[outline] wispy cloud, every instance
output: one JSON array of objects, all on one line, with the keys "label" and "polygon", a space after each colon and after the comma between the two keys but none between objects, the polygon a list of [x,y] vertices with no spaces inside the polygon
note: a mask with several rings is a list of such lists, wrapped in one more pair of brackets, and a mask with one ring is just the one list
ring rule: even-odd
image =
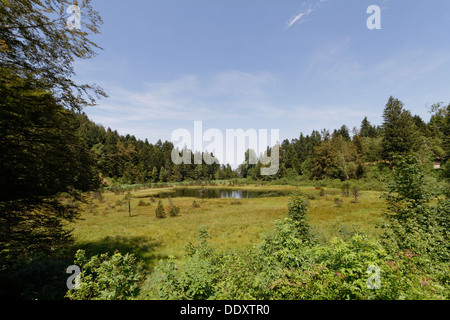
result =
[{"label": "wispy cloud", "polygon": [[217,73],[211,76],[197,75],[181,75],[169,81],[147,82],[142,88],[130,89],[114,85],[101,84],[110,97],[106,100],[100,101],[99,105],[86,111],[90,119],[104,126],[113,128],[122,134],[134,133],[140,139],[148,138],[152,142],[160,138],[168,140],[172,131],[180,127],[185,127],[198,120],[214,124],[217,129],[221,126],[238,127],[249,125],[250,121],[254,123],[269,123],[275,119],[285,116],[288,111],[275,103],[272,94],[277,83],[275,76],[267,72],[251,73],[239,71],[228,71]]},{"label": "wispy cloud", "polygon": [[316,1],[307,5],[307,3],[303,3],[303,7],[300,12],[292,17],[287,21],[286,26],[288,28],[292,26],[297,23],[301,23],[304,21],[303,19],[310,15],[313,12],[320,8],[321,4],[326,2],[328,0],[316,0]]},{"label": "wispy cloud", "polygon": [[249,73],[238,71],[219,72],[211,77],[192,75],[181,75],[171,81],[146,83],[142,89],[131,90],[115,86],[103,86],[110,96],[109,100],[101,101],[94,111],[100,111],[99,118],[106,123],[114,123],[128,121],[149,121],[156,122],[179,119],[188,120],[209,120],[240,119],[244,116],[257,114],[259,117],[269,119],[284,115],[281,110],[273,104],[270,91],[276,80],[272,74],[266,73]]},{"label": "wispy cloud", "polygon": [[306,17],[314,11],[314,9],[310,8],[309,8],[305,11],[303,11],[298,14],[294,16],[287,22],[287,26],[288,28],[295,24],[295,23],[299,21],[303,18]]}]

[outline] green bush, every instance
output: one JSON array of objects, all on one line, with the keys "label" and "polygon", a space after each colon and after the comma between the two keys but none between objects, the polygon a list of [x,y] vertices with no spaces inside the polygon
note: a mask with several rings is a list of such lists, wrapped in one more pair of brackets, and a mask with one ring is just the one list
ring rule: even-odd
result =
[{"label": "green bush", "polygon": [[70,290],[66,293],[66,297],[72,300],[127,300],[136,299],[140,291],[140,286],[144,277],[143,268],[143,264],[135,258],[133,254],[128,254],[123,255],[119,252],[115,252],[111,257],[108,253],[97,255],[87,259],[83,250],[78,250],[76,254],[74,264],[80,267],[81,271],[80,278],[80,285],[79,289]]},{"label": "green bush", "polygon": [[139,199],[138,206],[149,206],[151,205],[150,202],[146,202],[141,199],[140,201]]},{"label": "green bush", "polygon": [[288,213],[287,215],[288,223],[292,225],[297,231],[297,237],[305,242],[314,242],[314,237],[312,229],[309,223],[309,219],[307,215],[308,210],[305,202],[300,195],[296,194],[292,196],[292,197],[288,205]]},{"label": "green bush", "polygon": [[194,200],[192,204],[192,208],[198,208],[201,206]]},{"label": "green bush", "polygon": [[388,204],[389,212],[384,215],[384,221],[382,239],[386,246],[396,251],[410,250],[414,253],[428,258],[433,261],[450,262],[449,225],[450,227],[450,201],[439,201],[434,205],[429,204],[435,197],[425,181],[425,175],[421,172],[417,158],[412,156],[395,158],[395,167],[392,180],[388,187],[389,191],[384,196]]},{"label": "green bush", "polygon": [[166,261],[161,261],[154,271],[153,277],[157,277],[155,293],[156,297],[150,297],[152,298],[168,300],[205,300],[213,295],[213,285],[217,272],[217,262],[214,260],[215,252],[208,244],[209,235],[205,228],[199,229],[198,244],[189,243],[186,248],[186,255],[187,259],[182,269],[174,263],[175,258],[171,257]]},{"label": "green bush", "polygon": [[343,202],[342,199],[338,198],[334,198],[334,203],[335,203],[337,207],[342,207]]},{"label": "green bush", "polygon": [[155,211],[156,217],[160,219],[165,218],[166,218],[166,213],[163,205],[161,200],[159,200],[158,203],[158,205]]},{"label": "green bush", "polygon": [[349,197],[350,191],[350,183],[348,182],[344,182],[341,187],[342,195],[344,197]]},{"label": "green bush", "polygon": [[[260,244],[245,252],[224,252],[211,248],[208,243],[209,235],[201,229],[198,244],[188,244],[183,266],[177,265],[174,259],[161,263],[151,278],[153,289],[151,299],[171,299],[280,300],[351,300],[450,299],[450,274],[448,266],[449,201],[441,201],[431,210],[413,205],[405,196],[411,194],[421,200],[424,194],[396,188],[394,183],[390,197],[400,197],[406,206],[399,206],[397,201],[390,202],[392,209],[399,209],[384,226],[384,235],[381,240],[357,231],[341,237],[336,237],[328,243],[315,242],[314,232],[308,222],[306,205],[300,195],[294,195],[289,203],[287,217],[277,222],[274,230],[265,237]],[[409,179],[412,186],[417,186],[415,178],[400,177],[415,167],[411,164],[399,168],[393,179]],[[403,220],[403,213],[420,220]]]},{"label": "green bush", "polygon": [[174,205],[170,205],[168,208],[169,214],[171,217],[175,217],[179,216],[180,212],[180,208],[178,206]]},{"label": "green bush", "polygon": [[324,196],[326,195],[325,190],[322,186],[319,191],[319,196],[323,197]]}]

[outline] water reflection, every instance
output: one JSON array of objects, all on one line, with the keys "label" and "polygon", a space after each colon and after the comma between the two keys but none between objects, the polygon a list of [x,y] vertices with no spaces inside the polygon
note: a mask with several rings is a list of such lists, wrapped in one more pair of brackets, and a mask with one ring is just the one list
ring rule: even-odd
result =
[{"label": "water reflection", "polygon": [[174,198],[181,197],[192,197],[210,199],[227,198],[242,199],[249,198],[270,197],[285,196],[291,193],[290,192],[274,191],[256,191],[242,190],[220,189],[215,188],[213,189],[205,189],[183,188],[179,188],[173,190],[169,192],[163,192],[155,195],[155,197],[162,198],[166,198],[170,197]]},{"label": "water reflection", "polygon": [[245,197],[244,195],[244,191],[242,190],[221,190],[220,193],[220,198],[232,198],[236,199],[249,198],[249,196],[248,192],[245,192]]}]

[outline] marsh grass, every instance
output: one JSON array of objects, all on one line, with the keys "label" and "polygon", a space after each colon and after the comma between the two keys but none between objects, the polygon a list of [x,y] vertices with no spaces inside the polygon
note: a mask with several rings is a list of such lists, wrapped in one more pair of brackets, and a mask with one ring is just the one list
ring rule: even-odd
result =
[{"label": "marsh grass", "polygon": [[[285,218],[289,196],[240,199],[237,206],[235,199],[204,199],[200,207],[192,205],[198,198],[180,198],[172,199],[180,209],[180,215],[175,219],[157,219],[155,215],[155,205],[147,206],[139,206],[140,201],[150,201],[156,193],[172,189],[170,188],[160,188],[156,189],[140,189],[132,192],[131,205],[132,217],[128,216],[124,205],[120,205],[123,195],[112,192],[106,192],[102,195],[117,206],[107,208],[96,199],[92,200],[93,204],[105,209],[106,215],[93,215],[87,206],[83,207],[82,219],[70,225],[76,238],[76,247],[107,248],[112,252],[116,249],[127,248],[132,252],[136,249],[142,257],[146,258],[149,267],[158,261],[155,257],[162,258],[172,255],[182,260],[185,248],[189,241],[195,241],[200,227],[206,227],[211,237],[211,246],[225,250],[246,250],[260,241],[264,235],[271,231],[276,220]],[[378,231],[375,227],[385,207],[383,200],[379,199],[380,193],[372,191],[361,192],[358,203],[352,203],[353,198],[342,198],[341,207],[335,206],[334,197],[320,197],[314,187],[299,188],[286,186],[247,185],[238,188],[246,190],[299,191],[308,199],[308,214],[315,231],[324,241],[338,235],[343,225],[361,229],[375,236]],[[340,189],[326,189],[327,194],[336,195],[340,193]],[[138,250],[132,246],[133,239],[139,239]],[[161,199],[165,208],[171,205],[168,199]],[[115,242],[110,239],[120,239],[120,242]],[[308,194],[317,196],[308,198]]]}]

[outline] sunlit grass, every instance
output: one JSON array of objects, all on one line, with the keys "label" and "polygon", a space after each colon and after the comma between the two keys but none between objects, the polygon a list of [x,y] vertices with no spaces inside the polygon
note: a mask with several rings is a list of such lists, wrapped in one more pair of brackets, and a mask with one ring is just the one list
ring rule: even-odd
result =
[{"label": "sunlit grass", "polygon": [[[208,199],[188,198],[172,198],[173,204],[180,207],[180,217],[168,217],[164,219],[157,219],[154,213],[158,202],[152,202],[151,196],[171,188],[161,188],[132,191],[131,210],[131,218],[128,213],[128,203],[124,201],[122,205],[116,205],[126,195],[105,192],[101,201],[93,199],[95,207],[83,205],[82,219],[71,225],[74,230],[77,247],[84,248],[94,254],[106,251],[120,250],[134,252],[147,261],[152,266],[157,260],[172,255],[182,260],[185,248],[189,241],[196,241],[199,227],[206,227],[211,237],[211,246],[225,250],[245,250],[260,242],[264,234],[271,231],[276,220],[286,216],[289,197],[269,197],[249,199],[240,199],[238,205],[234,199]],[[310,221],[323,241],[339,234],[339,229],[346,225],[349,229],[356,226],[372,235],[377,235],[376,225],[385,206],[384,202],[379,199],[380,192],[362,191],[357,204],[353,203],[354,197],[341,197],[340,190],[326,190],[326,196],[319,197],[319,191],[312,188],[300,188],[281,186],[243,186],[236,188],[246,190],[300,191],[307,195]],[[335,198],[342,198],[342,204],[339,208],[334,201]],[[170,204],[168,199],[161,199],[166,210]],[[150,204],[147,206],[137,206],[140,200]],[[200,208],[194,208],[192,204],[194,200],[199,204]]]}]

